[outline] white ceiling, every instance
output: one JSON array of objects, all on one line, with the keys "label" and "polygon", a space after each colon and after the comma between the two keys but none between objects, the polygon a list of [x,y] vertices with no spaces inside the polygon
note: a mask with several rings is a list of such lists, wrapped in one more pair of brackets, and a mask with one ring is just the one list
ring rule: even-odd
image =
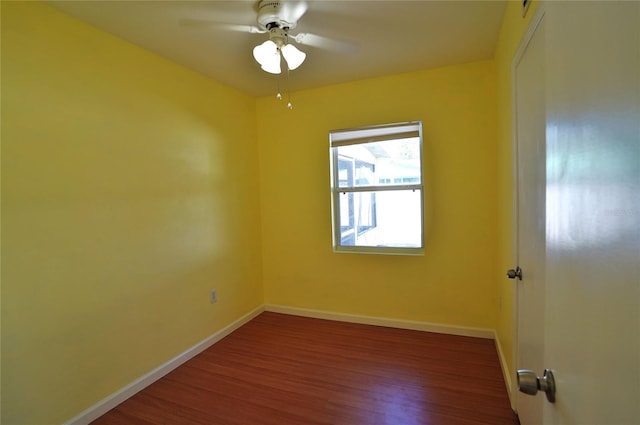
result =
[{"label": "white ceiling", "polygon": [[[492,58],[507,0],[436,1],[362,0],[308,0],[306,12],[292,33],[312,33],[344,43],[353,49],[328,50],[310,46],[297,45],[308,57],[299,69],[290,72],[289,90],[294,91],[374,77],[426,69]],[[233,31],[226,24],[256,26],[257,1],[234,0],[230,1],[49,1],[53,6],[78,19],[248,94],[260,96],[275,94],[278,78],[283,86],[287,84],[285,75],[279,77],[263,72],[252,56],[253,47],[268,39],[268,35]]]}]

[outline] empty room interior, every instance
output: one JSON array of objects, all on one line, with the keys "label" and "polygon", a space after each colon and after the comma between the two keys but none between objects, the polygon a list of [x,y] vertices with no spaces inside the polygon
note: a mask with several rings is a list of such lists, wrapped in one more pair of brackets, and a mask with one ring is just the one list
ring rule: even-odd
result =
[{"label": "empty room interior", "polygon": [[[297,29],[346,42],[337,52],[291,42],[307,54],[300,68],[271,75],[251,56],[251,50],[274,33],[223,32],[207,22],[253,26],[260,2],[72,2],[1,1],[1,105],[2,205],[1,218],[1,423],[6,424],[80,424],[102,419],[106,423],[197,423],[194,416],[150,420],[164,402],[147,392],[194,372],[207,360],[218,389],[191,396],[204,404],[193,408],[210,424],[497,424],[472,397],[459,399],[467,379],[486,379],[471,370],[491,364],[491,392],[508,411],[500,423],[516,423],[518,358],[517,279],[508,279],[505,272],[516,267],[514,135],[514,59],[544,3],[515,1],[427,2],[307,1]],[[638,151],[638,27],[627,41],[635,50],[627,55],[636,84],[618,92],[621,101],[634,103],[615,124],[630,129],[612,150],[579,151],[611,162],[606,171],[588,160],[547,163],[548,174],[567,163],[569,171],[590,167],[607,176],[603,199],[610,207],[581,230],[571,226],[569,244],[556,243],[571,215],[557,226],[547,217],[547,281],[553,282],[567,258],[593,276],[615,267],[616,298],[599,295],[603,311],[572,310],[571,323],[584,319],[599,337],[557,342],[548,326],[545,361],[552,362],[550,347],[606,342],[614,327],[629,350],[611,349],[610,372],[627,390],[609,390],[601,404],[587,401],[592,382],[581,374],[580,390],[573,391],[568,362],[556,361],[558,394],[555,405],[536,394],[545,423],[599,423],[565,413],[583,409],[584,415],[612,415],[619,424],[640,420],[639,304]],[[419,136],[419,178],[405,178],[407,192],[418,193],[416,244],[404,252],[391,237],[390,250],[358,249],[359,236],[372,235],[385,219],[383,196],[391,191],[378,166],[375,186],[360,193],[355,183],[342,191],[344,158],[329,141],[345,130],[403,123]],[[445,51],[459,28],[449,22],[424,24],[441,35],[426,41],[439,53],[437,60],[425,56],[421,38],[397,43],[398,54],[409,51],[413,60],[395,64],[393,48],[378,49],[370,72],[347,73],[368,49],[366,32],[387,34],[407,24],[419,35],[421,18],[412,7],[452,7],[488,10],[460,20],[486,19],[483,50]],[[431,372],[407,372],[403,383],[346,400],[324,378],[357,376],[367,364],[392,364],[399,374],[431,357],[449,343],[434,382],[416,379]],[[144,9],[164,6],[156,16],[175,22],[175,39],[145,20]],[[260,362],[278,357],[282,367],[313,366],[313,376],[268,373],[272,366]],[[565,351],[599,379],[603,358]],[[242,46],[242,51],[213,54],[197,41],[214,35],[215,43]],[[376,201],[381,212],[366,223],[346,228],[358,208],[373,211]],[[639,23],[638,2],[626,2],[627,12],[613,18]],[[126,402],[142,405],[139,411],[106,418]],[[425,390],[440,386],[450,391],[454,406]],[[295,395],[283,390],[278,376],[284,376],[304,393]],[[377,9],[394,5],[406,12],[374,17]],[[598,199],[588,198],[569,212],[592,210]],[[144,29],[138,39],[126,39],[136,18]],[[155,50],[153,42],[170,44],[174,57]],[[355,170],[375,171],[373,166],[355,158]],[[462,376],[460,386],[449,388],[448,373]],[[353,362],[350,368],[331,370],[330,365],[344,365],[341,355]],[[326,24],[309,28],[315,15],[327,18]],[[207,409],[219,402],[225,406],[206,419]],[[561,26],[547,13],[550,32]],[[599,263],[609,252],[616,255],[614,263]],[[456,360],[455,346],[472,358]],[[345,10],[332,22],[332,5]],[[547,80],[555,85],[557,71],[552,66]],[[396,378],[385,369],[384,378],[388,384]],[[240,3],[245,14],[231,14]],[[382,345],[392,360],[382,360]],[[266,402],[252,391],[268,393]],[[346,204],[347,194],[360,201]]]}]

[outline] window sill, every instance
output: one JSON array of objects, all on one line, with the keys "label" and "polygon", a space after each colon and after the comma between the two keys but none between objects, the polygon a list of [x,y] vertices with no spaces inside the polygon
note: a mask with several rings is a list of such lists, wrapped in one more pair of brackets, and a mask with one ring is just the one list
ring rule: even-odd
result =
[{"label": "window sill", "polygon": [[359,246],[333,246],[333,253],[367,254],[387,255],[406,256],[424,256],[424,248],[393,247],[381,247]]}]

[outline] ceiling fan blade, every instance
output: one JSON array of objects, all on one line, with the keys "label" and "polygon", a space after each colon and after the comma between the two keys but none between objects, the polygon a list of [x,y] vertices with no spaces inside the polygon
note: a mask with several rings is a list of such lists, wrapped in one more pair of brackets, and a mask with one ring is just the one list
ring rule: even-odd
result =
[{"label": "ceiling fan blade", "polygon": [[306,12],[308,8],[308,4],[304,1],[282,1],[282,16],[284,20],[290,23],[297,23],[303,16]]},{"label": "ceiling fan blade", "polygon": [[300,44],[325,49],[347,54],[357,52],[357,47],[352,43],[336,40],[326,37],[308,33],[300,33],[296,35],[290,35],[293,39],[295,41]]},{"label": "ceiling fan blade", "polygon": [[249,33],[264,33],[267,31],[262,30],[255,26],[223,23],[214,21],[207,20],[193,19],[181,19],[179,22],[180,26],[185,27],[197,29],[205,28],[209,28],[226,31],[231,31]]}]

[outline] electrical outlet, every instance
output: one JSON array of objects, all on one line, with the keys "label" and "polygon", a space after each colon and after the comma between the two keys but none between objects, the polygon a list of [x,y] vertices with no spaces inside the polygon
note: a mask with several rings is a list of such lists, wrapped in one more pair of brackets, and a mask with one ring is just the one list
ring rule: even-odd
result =
[{"label": "electrical outlet", "polygon": [[212,303],[216,303],[217,301],[217,292],[214,288],[210,293],[210,302]]}]

